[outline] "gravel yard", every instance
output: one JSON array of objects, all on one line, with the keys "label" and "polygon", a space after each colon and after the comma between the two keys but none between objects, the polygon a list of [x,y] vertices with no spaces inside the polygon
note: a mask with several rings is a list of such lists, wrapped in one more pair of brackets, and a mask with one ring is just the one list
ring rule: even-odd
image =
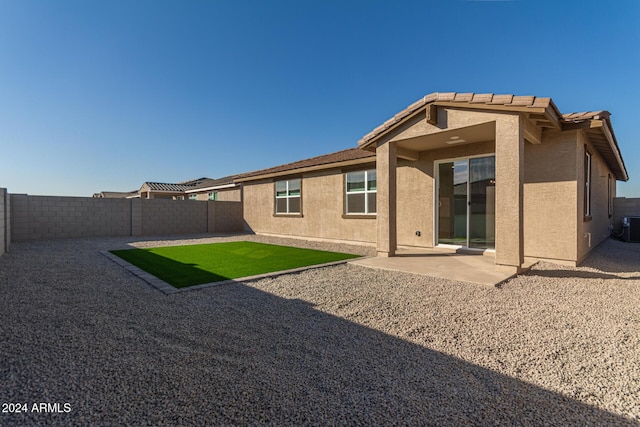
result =
[{"label": "gravel yard", "polygon": [[[640,245],[608,240],[578,269],[540,262],[531,271],[496,288],[349,265],[322,268],[285,276],[170,295],[162,294],[97,252],[127,246],[128,239],[78,239],[14,244],[0,260],[0,399],[3,411],[11,403],[27,404],[27,413],[0,413],[0,425],[353,425],[640,425]],[[291,245],[371,255],[371,248],[292,240]],[[203,242],[245,239],[282,244],[286,240],[254,236],[189,240]],[[36,412],[33,403],[59,403],[59,413]],[[175,240],[135,242],[137,247],[190,242]]]}]

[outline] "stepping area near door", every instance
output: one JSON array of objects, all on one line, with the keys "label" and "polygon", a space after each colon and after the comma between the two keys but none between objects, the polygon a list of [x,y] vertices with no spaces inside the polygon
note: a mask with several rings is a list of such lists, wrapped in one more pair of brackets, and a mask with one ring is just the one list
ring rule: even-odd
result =
[{"label": "stepping area near door", "polygon": [[[496,286],[516,275],[495,270],[495,254],[487,253],[436,248],[432,249],[399,249],[394,257],[384,257],[366,258],[352,261],[348,263],[360,266],[396,271],[435,277],[445,278],[449,280],[483,285]],[[536,262],[526,262],[523,269],[528,269]]]}]

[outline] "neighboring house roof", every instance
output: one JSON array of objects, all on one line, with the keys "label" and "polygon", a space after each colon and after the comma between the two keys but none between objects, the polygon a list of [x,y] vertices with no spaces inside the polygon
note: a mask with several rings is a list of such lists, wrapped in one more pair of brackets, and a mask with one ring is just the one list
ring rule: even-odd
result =
[{"label": "neighboring house roof", "polygon": [[186,193],[196,193],[206,191],[226,189],[232,188],[237,186],[234,181],[237,175],[232,175],[217,179],[211,179],[207,178],[196,185],[192,188],[186,191]]},{"label": "neighboring house roof", "polygon": [[511,94],[499,95],[493,94],[457,93],[453,92],[441,93],[436,92],[425,96],[407,107],[361,138],[358,142],[360,148],[371,148],[377,139],[429,106],[457,107],[461,108],[521,112],[527,113],[529,118],[540,128],[551,128],[560,130],[583,129],[615,175],[618,180],[628,180],[628,175],[610,121],[610,113],[602,110],[598,111],[566,114],[562,115],[551,99],[532,96],[516,96]]},{"label": "neighboring house roof", "polygon": [[152,191],[175,192],[183,192],[194,187],[194,185],[190,185],[169,183],[149,182],[144,182],[141,188],[142,191]]},{"label": "neighboring house roof", "polygon": [[352,148],[290,163],[269,168],[238,175],[234,181],[239,182],[266,178],[295,173],[299,173],[331,167],[337,167],[374,161],[376,154],[373,152],[362,150],[358,148]]},{"label": "neighboring house roof", "polygon": [[137,194],[137,190],[132,190],[134,191],[125,192],[103,191],[99,193],[94,193],[93,197],[96,198],[126,198],[131,196]]},{"label": "neighboring house roof", "polygon": [[195,179],[177,183],[175,184],[190,186],[196,186],[200,185],[204,182],[211,179],[206,177],[202,177],[202,178]]}]

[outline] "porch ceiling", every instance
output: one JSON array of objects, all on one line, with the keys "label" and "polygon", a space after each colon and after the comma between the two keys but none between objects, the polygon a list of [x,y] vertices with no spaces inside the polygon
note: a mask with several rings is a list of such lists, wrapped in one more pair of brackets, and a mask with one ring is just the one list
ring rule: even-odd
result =
[{"label": "porch ceiling", "polygon": [[452,147],[474,143],[495,140],[495,122],[490,122],[452,129],[448,129],[436,133],[414,137],[396,141],[398,148],[414,151],[422,151],[433,150],[446,147]]}]

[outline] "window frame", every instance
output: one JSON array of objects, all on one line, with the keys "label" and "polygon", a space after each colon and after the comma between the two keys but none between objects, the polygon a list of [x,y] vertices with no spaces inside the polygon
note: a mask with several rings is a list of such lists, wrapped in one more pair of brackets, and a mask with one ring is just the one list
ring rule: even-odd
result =
[{"label": "window frame", "polygon": [[[274,193],[274,199],[273,216],[299,217],[302,217],[303,207],[302,199],[303,185],[302,176],[298,177],[290,177],[285,179],[275,180],[273,185]],[[291,190],[289,188],[291,181],[299,181],[299,194],[295,195],[290,194]],[[299,198],[299,212],[291,212],[290,205],[290,199]],[[278,212],[278,199],[286,199],[286,212]],[[282,196],[278,196],[277,185],[282,182],[285,182],[285,189],[286,195]]]},{"label": "window frame", "polygon": [[614,182],[612,178],[610,173],[608,173],[607,176],[607,213],[610,219],[613,215],[613,184]]},{"label": "window frame", "polygon": [[209,192],[208,195],[208,200],[211,201],[218,201],[218,192],[216,191],[214,192]]},{"label": "window frame", "polygon": [[[344,208],[343,218],[376,218],[377,214],[377,170],[373,167],[368,169],[361,169],[344,171],[343,175],[344,184],[343,188]],[[349,207],[348,196],[351,194],[364,194],[364,212],[349,212]],[[349,191],[348,186],[349,180],[348,175],[358,173],[364,173],[364,183],[365,185],[363,190]],[[375,212],[370,212],[369,205],[369,194],[375,194],[376,200],[376,208]],[[371,190],[369,187],[369,174],[372,172],[376,174],[376,184],[375,189]]]},{"label": "window frame", "polygon": [[585,144],[584,153],[585,151],[584,162],[584,208],[583,212],[585,221],[589,221],[592,219],[591,202],[592,173],[592,154],[589,150]]},{"label": "window frame", "polygon": [[188,199],[192,201],[197,200],[197,194],[189,194]]}]

